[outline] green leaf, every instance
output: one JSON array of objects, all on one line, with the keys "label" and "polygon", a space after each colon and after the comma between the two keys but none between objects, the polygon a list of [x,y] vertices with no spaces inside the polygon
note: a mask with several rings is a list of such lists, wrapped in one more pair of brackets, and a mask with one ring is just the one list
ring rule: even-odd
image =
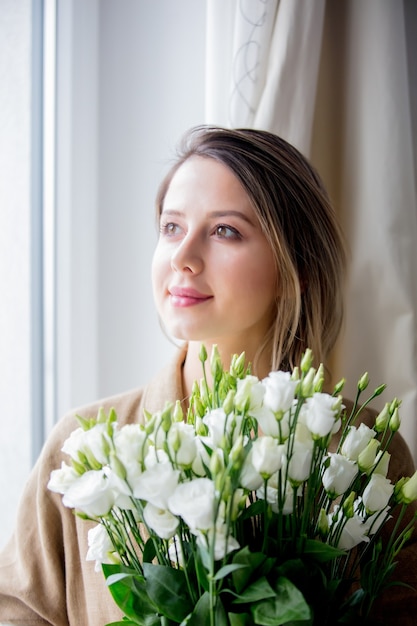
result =
[{"label": "green leaf", "polygon": [[297,553],[304,557],[309,557],[320,563],[324,563],[345,555],[346,555],[346,552],[342,550],[329,545],[320,541],[311,539],[300,538],[297,542]]},{"label": "green leaf", "polygon": [[[211,626],[210,613],[210,594],[206,591],[199,599],[192,613],[185,618],[183,624],[187,626]],[[229,626],[229,622],[222,602],[219,597],[215,597],[216,603],[214,611],[214,624],[217,626]]]},{"label": "green leaf", "polygon": [[146,543],[144,547],[143,554],[143,562],[146,562],[151,563],[155,557],[156,553],[154,541],[150,538],[149,538]]},{"label": "green leaf", "polygon": [[230,621],[230,626],[253,626],[253,621],[250,615],[249,615],[245,613],[228,613],[229,623]]},{"label": "green leaf", "polygon": [[248,585],[251,578],[255,575],[255,571],[267,565],[266,570],[262,572],[263,574],[267,573],[275,560],[268,559],[264,554],[256,552],[252,553],[247,546],[235,553],[232,560],[233,564],[238,564],[246,567],[236,570],[232,574],[233,584],[238,594]]},{"label": "green leaf", "polygon": [[311,611],[303,595],[293,583],[284,577],[280,577],[277,582],[275,598],[262,601],[251,606],[251,608],[255,623],[264,626],[279,626],[292,621],[311,620]]},{"label": "green leaf", "polygon": [[197,577],[199,583],[205,591],[208,591],[210,587],[207,574],[208,573],[201,558],[201,550],[199,549],[195,554],[195,569]]},{"label": "green leaf", "polygon": [[186,579],[183,571],[166,566],[144,563],[143,567],[146,580],[146,590],[150,598],[162,615],[179,623],[192,611],[192,603],[188,592]]},{"label": "green leaf", "polygon": [[230,573],[239,569],[248,567],[248,565],[246,564],[233,563],[225,566],[224,566],[218,570],[216,574],[213,578],[213,580],[220,580],[224,578]]},{"label": "green leaf", "polygon": [[258,579],[244,590],[233,602],[233,605],[237,604],[250,603],[269,598],[274,598],[276,595],[275,591],[272,588],[265,577],[261,577],[263,578]]},{"label": "green leaf", "polygon": [[142,575],[137,572],[122,565],[113,565],[103,564],[102,567],[108,587],[115,602],[128,619],[128,623],[143,626],[156,626],[160,625],[160,618],[158,617],[156,608],[150,599],[146,591],[146,582]]}]

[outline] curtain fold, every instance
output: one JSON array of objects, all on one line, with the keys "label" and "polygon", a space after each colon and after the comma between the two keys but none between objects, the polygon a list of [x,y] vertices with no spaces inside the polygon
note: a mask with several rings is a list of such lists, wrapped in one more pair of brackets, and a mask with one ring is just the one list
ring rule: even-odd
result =
[{"label": "curtain fold", "polygon": [[[344,329],[331,361],[335,381],[342,375],[348,378],[347,395],[354,395],[357,378],[367,369],[374,387],[385,381],[389,386],[376,408],[394,396],[402,398],[402,430],[417,461],[417,321],[417,216],[415,128],[416,69],[413,65],[417,25],[408,19],[417,12],[409,0],[393,2],[389,0],[351,0],[325,1],[281,0],[277,2],[257,0],[237,0],[229,4],[228,20],[221,25],[222,55],[214,59],[213,50],[220,37],[215,26],[208,34],[207,54],[211,61],[211,88],[207,90],[207,122],[230,126],[250,126],[275,132],[297,146],[316,166],[324,179],[342,223],[350,251],[350,268],[346,291],[346,317]],[[212,26],[220,23],[225,4],[218,0],[207,0]],[[246,66],[238,55],[247,51]],[[249,3],[251,7],[251,25],[247,24]]]}]

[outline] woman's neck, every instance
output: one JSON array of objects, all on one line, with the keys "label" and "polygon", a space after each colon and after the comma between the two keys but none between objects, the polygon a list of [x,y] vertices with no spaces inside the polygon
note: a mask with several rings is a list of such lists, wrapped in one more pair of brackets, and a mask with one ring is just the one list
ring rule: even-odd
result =
[{"label": "woman's neck", "polygon": [[[211,342],[189,342],[187,352],[183,368],[183,386],[184,392],[187,397],[191,396],[192,387],[195,380],[200,380],[203,374],[202,365],[200,358],[200,350],[203,343],[207,349],[208,359],[206,365],[206,371],[209,384],[212,382],[210,368],[210,357],[213,345]],[[271,355],[265,350],[259,356],[256,361],[256,371],[253,370],[254,357],[256,353],[255,350],[249,351],[243,348],[239,349],[229,344],[222,343],[216,343],[224,369],[229,369],[231,358],[234,354],[239,354],[244,351],[246,356],[246,364],[252,363],[252,372],[260,378],[267,376],[271,368]]]}]

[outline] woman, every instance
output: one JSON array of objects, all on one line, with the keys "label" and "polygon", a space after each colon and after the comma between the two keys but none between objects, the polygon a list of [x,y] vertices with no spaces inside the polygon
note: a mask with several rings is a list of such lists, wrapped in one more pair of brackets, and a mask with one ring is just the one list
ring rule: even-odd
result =
[{"label": "woman", "polygon": [[[264,131],[203,128],[194,129],[186,136],[180,156],[160,186],[157,201],[160,234],[153,261],[153,289],[158,312],[168,335],[185,342],[174,362],[143,389],[108,399],[78,410],[82,416],[95,416],[99,407],[115,407],[121,424],[142,420],[143,409],[158,411],[166,400],[181,399],[186,405],[193,381],[201,376],[199,356],[201,341],[209,348],[216,343],[225,367],[233,354],[245,351],[256,375],[263,377],[272,369],[288,369],[298,362],[306,347],[311,347],[318,362],[325,361],[337,337],[342,319],[341,289],[345,263],[342,239],[332,208],[318,175],[300,153],[283,140]],[[60,465],[62,443],[76,426],[73,413],[56,425],[30,478],[22,501],[15,533],[0,559],[0,621],[4,623],[99,626],[121,618],[101,575],[94,571],[94,563],[86,561],[88,523],[77,518],[63,506],[59,495],[46,490],[51,471]],[[414,624],[417,599],[412,590],[391,592],[383,607],[384,624]],[[397,435],[390,467],[393,481],[414,471],[409,451],[401,438]],[[396,573],[409,583],[416,583],[417,560],[415,543],[406,547]],[[364,419],[372,419],[365,411]]]}]

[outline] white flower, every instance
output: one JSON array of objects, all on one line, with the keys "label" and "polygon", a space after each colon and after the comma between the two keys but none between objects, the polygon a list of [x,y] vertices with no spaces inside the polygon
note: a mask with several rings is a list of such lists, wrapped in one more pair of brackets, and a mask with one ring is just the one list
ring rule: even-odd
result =
[{"label": "white flower", "polygon": [[240,484],[243,488],[248,490],[253,491],[261,487],[264,481],[262,477],[259,472],[255,470],[252,461],[254,452],[253,451],[253,445],[249,451],[244,460],[241,470],[239,480],[240,478]]},{"label": "white flower", "polygon": [[170,543],[168,551],[168,555],[171,561],[176,564],[180,567],[184,567],[185,563],[185,557],[184,553],[182,549],[182,545],[177,535],[175,535]]},{"label": "white flower", "polygon": [[114,433],[114,442],[116,450],[116,454],[126,470],[127,475],[126,480],[133,490],[137,477],[142,473],[142,463],[149,447],[149,445],[146,434],[138,424],[128,424]]},{"label": "white flower", "polygon": [[226,415],[225,411],[220,407],[209,412],[204,416],[203,421],[209,430],[209,435],[208,440],[210,443],[211,447],[215,447],[220,446],[224,436],[231,438],[231,444],[235,442],[241,431],[241,426],[243,418],[241,415],[230,414]]},{"label": "white flower", "polygon": [[134,490],[134,496],[139,499],[152,503],[156,507],[163,509],[167,509],[168,498],[174,491],[178,484],[180,472],[172,467],[170,463],[163,462],[152,466],[144,471],[138,478]]},{"label": "white flower", "polygon": [[287,466],[288,478],[295,483],[300,483],[306,481],[310,474],[312,457],[312,446],[301,441],[295,440],[293,443],[293,447],[291,457],[288,459],[288,452],[284,457],[284,465]]},{"label": "white flower", "polygon": [[376,436],[376,432],[363,423],[357,428],[353,426],[349,427],[348,433],[342,445],[341,453],[352,460],[357,461],[360,453],[366,448],[370,440]]},{"label": "white flower", "polygon": [[291,380],[291,376],[289,372],[276,371],[270,373],[267,378],[263,379],[262,383],[265,388],[264,405],[268,407],[271,411],[285,413],[293,405],[295,391],[298,383],[297,381]]},{"label": "white flower", "polygon": [[372,513],[383,510],[387,506],[393,492],[394,488],[390,480],[382,476],[384,475],[373,473],[362,495],[363,504],[368,512]]},{"label": "white flower", "polygon": [[338,409],[334,408],[337,401],[334,397],[324,393],[314,393],[312,397],[307,398],[305,403],[302,409],[303,419],[307,427],[315,437],[325,437],[334,432],[340,427],[340,420],[337,419]]},{"label": "white flower", "polygon": [[112,478],[112,474],[110,468],[103,468],[102,470],[94,471],[87,471],[74,482],[63,497],[63,504],[68,507],[76,509],[93,518],[103,516],[108,514],[114,504],[115,496],[113,488],[114,484]]},{"label": "white flower", "polygon": [[[285,490],[282,494],[282,501],[280,506],[278,483],[278,472],[268,481],[266,493],[263,485],[256,492],[257,497],[261,499],[265,499],[271,506],[272,511],[276,513],[282,512],[285,516],[293,513],[294,500],[294,496],[298,495],[299,489],[296,489],[296,494],[294,492],[295,488],[288,482],[286,483]],[[281,511],[279,510],[281,505]]]},{"label": "white flower", "polygon": [[369,538],[367,534],[368,529],[363,520],[360,516],[355,515],[354,517],[348,519],[343,528],[340,538],[336,547],[337,547],[343,550],[350,550],[361,542],[369,542]]},{"label": "white flower", "polygon": [[173,422],[167,436],[168,445],[172,457],[175,461],[175,463],[183,467],[187,467],[191,466],[197,453],[196,438],[194,428],[191,424],[187,424],[183,422]]},{"label": "white flower", "polygon": [[88,549],[86,557],[87,561],[95,560],[95,572],[101,572],[101,563],[114,563],[117,558],[114,552],[114,548],[107,531],[103,525],[99,524],[88,531]]},{"label": "white flower", "polygon": [[211,528],[205,534],[200,531],[196,533],[197,537],[197,545],[206,548],[211,545],[214,539],[214,560],[220,560],[229,553],[239,548],[240,546],[236,539],[231,534],[227,534],[227,528],[225,523],[215,529]]},{"label": "white flower", "polygon": [[162,539],[169,539],[174,536],[179,524],[179,520],[169,511],[165,509],[161,509],[148,502],[143,510],[144,519],[148,526]]},{"label": "white flower", "polygon": [[330,464],[326,469],[323,475],[322,480],[324,488],[333,496],[341,495],[347,491],[358,472],[358,468],[355,462],[340,454],[334,453],[329,453]]},{"label": "white flower", "polygon": [[253,417],[256,419],[263,434],[269,436],[277,438],[282,442],[288,438],[289,432],[288,413],[276,415],[270,408],[265,405],[253,412]]},{"label": "white flower", "polygon": [[242,379],[237,379],[237,388],[234,400],[235,407],[242,412],[246,408],[248,408],[250,414],[251,413],[262,405],[262,401],[265,391],[264,387],[257,377],[249,375]]},{"label": "white flower", "polygon": [[73,467],[68,465],[63,461],[60,469],[53,470],[50,475],[50,479],[47,486],[49,490],[61,494],[65,494],[74,482],[79,478],[79,474],[73,469]]},{"label": "white flower", "polygon": [[209,478],[198,478],[191,481],[179,484],[169,499],[168,504],[169,508],[173,514],[181,516],[192,532],[199,530],[207,530],[213,527],[215,522],[214,517],[215,493],[214,483]]},{"label": "white flower", "polygon": [[87,430],[79,428],[72,432],[70,436],[63,444],[62,451],[75,460],[79,460],[78,451],[87,455],[92,454],[94,458],[102,465],[106,464],[108,461],[107,451],[104,444],[105,440],[108,439],[107,432],[107,424],[103,423],[98,423],[91,428]]},{"label": "white flower", "polygon": [[282,459],[284,451],[284,445],[279,445],[275,438],[267,436],[257,438],[253,443],[251,452],[252,452],[251,458],[254,469],[265,478],[265,477],[269,477],[276,472],[282,467]]}]

